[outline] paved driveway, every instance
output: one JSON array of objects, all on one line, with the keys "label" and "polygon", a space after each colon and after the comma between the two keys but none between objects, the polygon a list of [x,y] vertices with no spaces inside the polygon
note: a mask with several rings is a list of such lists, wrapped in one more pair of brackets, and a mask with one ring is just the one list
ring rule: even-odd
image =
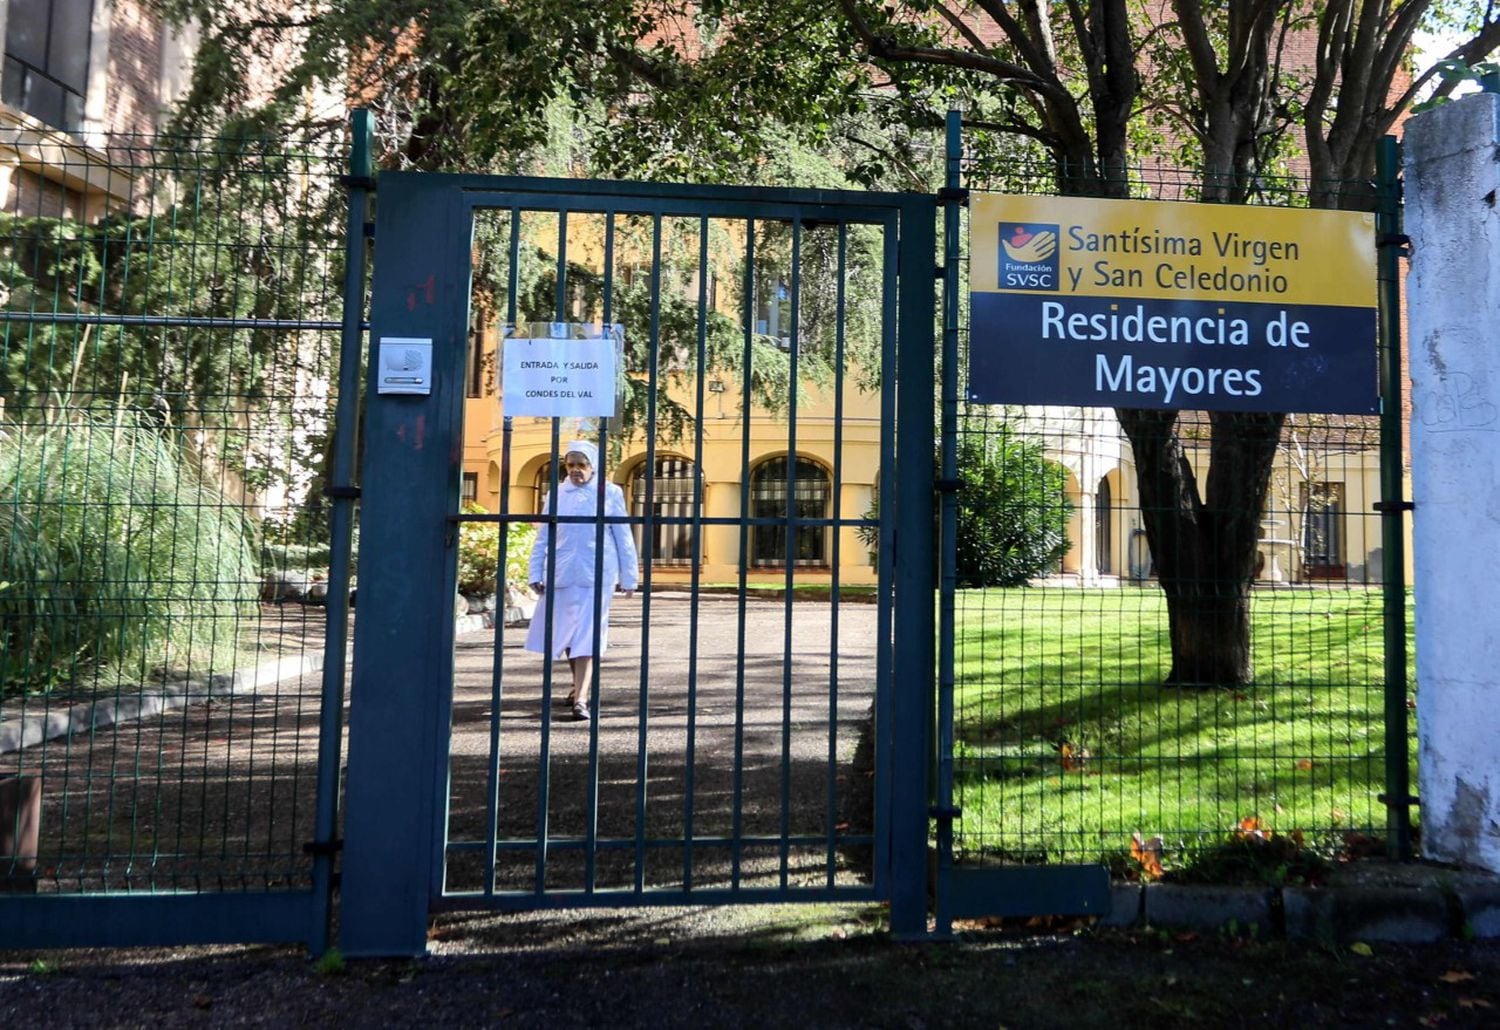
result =
[{"label": "paved driveway", "polygon": [[[658,593],[646,598],[616,599],[594,723],[574,722],[562,700],[570,686],[566,661],[555,662],[550,707],[544,708],[542,657],[521,648],[525,630],[510,628],[503,635],[499,727],[493,726],[495,634],[468,634],[457,641],[450,799],[450,842],[482,842],[489,813],[486,794],[493,745],[498,747],[497,837],[513,842],[496,869],[500,885],[523,889],[536,883],[539,828],[545,820],[549,846],[544,881],[551,888],[584,886],[583,846],[592,817],[598,841],[596,886],[728,884],[736,875],[735,839],[747,843],[739,855],[740,883],[825,883],[834,873],[830,837],[845,820],[846,794],[859,725],[869,712],[875,684],[875,605],[813,602],[746,601],[730,595],[702,595],[695,626],[689,597]],[[450,850],[450,888],[475,889],[484,882],[478,847],[466,857],[461,845]],[[597,805],[588,807],[591,757],[597,758]],[[689,851],[680,845],[686,836],[698,841]]]}]

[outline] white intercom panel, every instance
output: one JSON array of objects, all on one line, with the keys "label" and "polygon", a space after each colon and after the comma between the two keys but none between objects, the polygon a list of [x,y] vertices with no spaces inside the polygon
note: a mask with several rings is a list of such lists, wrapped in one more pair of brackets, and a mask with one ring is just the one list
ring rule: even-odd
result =
[{"label": "white intercom panel", "polygon": [[405,338],[383,337],[379,340],[377,394],[430,394],[432,385],[432,338]]}]

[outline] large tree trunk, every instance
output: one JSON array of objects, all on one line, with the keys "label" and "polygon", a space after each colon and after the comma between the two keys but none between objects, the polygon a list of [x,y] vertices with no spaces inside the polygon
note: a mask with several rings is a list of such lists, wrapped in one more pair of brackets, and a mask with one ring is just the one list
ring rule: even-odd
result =
[{"label": "large tree trunk", "polygon": [[1253,578],[1261,517],[1284,415],[1253,413],[1212,413],[1207,490],[1201,494],[1176,426],[1178,412],[1118,408],[1116,414],[1131,443],[1135,458],[1141,510],[1159,582],[1167,600],[1172,660],[1165,682],[1168,686],[1237,688],[1254,678],[1250,644],[1250,589]]}]

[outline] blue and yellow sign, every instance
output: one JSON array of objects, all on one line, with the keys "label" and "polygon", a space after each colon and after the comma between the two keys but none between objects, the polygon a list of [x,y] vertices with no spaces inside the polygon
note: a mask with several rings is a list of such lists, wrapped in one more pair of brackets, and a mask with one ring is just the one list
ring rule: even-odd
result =
[{"label": "blue and yellow sign", "polygon": [[1205,410],[1375,413],[1378,405],[1374,216],[1364,213],[1243,206],[977,194],[971,197],[971,312],[969,398],[974,402]]}]

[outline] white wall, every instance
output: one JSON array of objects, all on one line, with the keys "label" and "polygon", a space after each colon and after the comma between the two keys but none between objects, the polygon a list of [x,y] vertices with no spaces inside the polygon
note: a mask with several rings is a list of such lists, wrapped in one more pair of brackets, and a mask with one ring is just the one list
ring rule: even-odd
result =
[{"label": "white wall", "polygon": [[1427,857],[1500,871],[1500,346],[1500,160],[1500,95],[1477,93],[1412,118],[1405,133],[1406,227],[1412,241],[1408,302],[1413,411],[1411,421],[1419,748],[1419,789],[1423,852]]}]

